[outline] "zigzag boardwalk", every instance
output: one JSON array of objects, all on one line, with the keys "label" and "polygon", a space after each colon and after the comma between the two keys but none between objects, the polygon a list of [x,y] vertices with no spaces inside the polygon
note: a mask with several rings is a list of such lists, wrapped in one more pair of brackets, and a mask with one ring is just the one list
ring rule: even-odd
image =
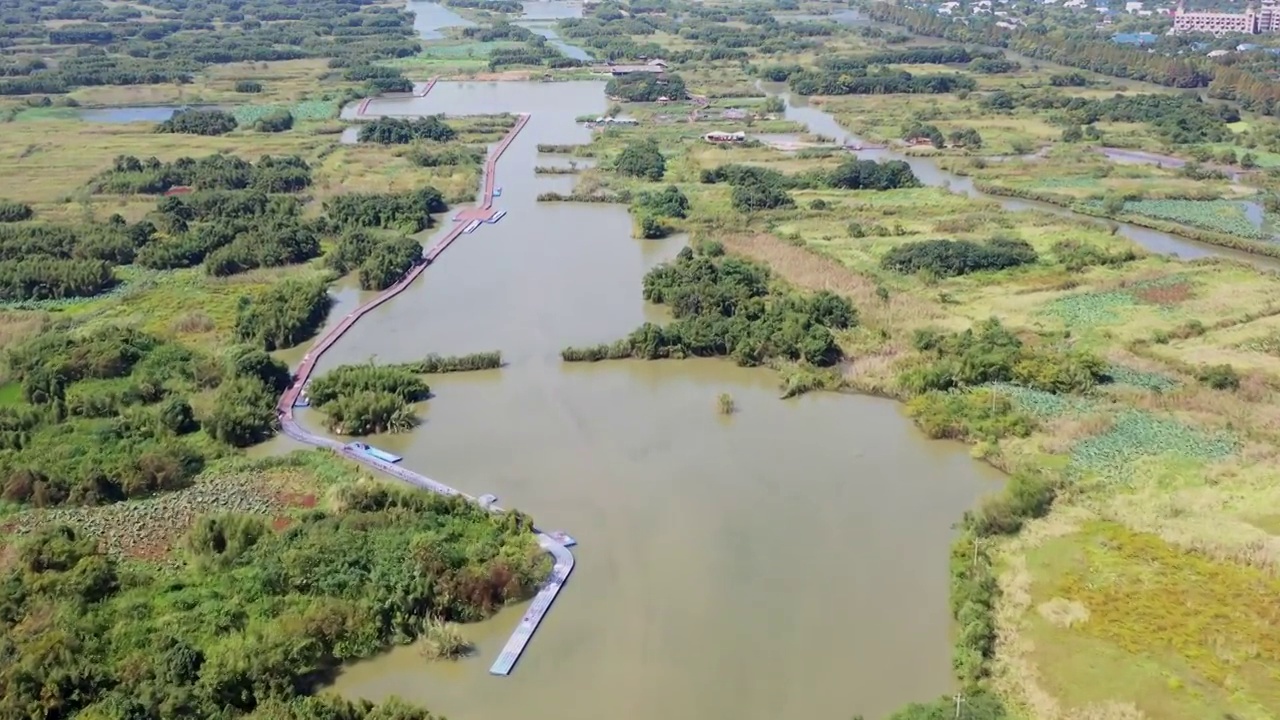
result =
[{"label": "zigzag boardwalk", "polygon": [[[424,258],[398,282],[349,314],[335,327],[319,339],[300,364],[293,383],[279,399],[277,411],[283,433],[301,442],[333,450],[350,459],[420,488],[446,495],[457,495],[472,501],[476,498],[400,466],[378,460],[337,441],[310,433],[299,425],[294,416],[295,403],[315,369],[315,364],[360,318],[402,292],[445,250],[461,235],[473,219],[493,217],[492,204],[498,160],[529,120],[529,114],[521,114],[513,127],[488,156],[484,170],[485,182],[478,207],[458,214],[450,231],[425,253]],[[534,528],[540,546],[553,556],[554,562],[551,574],[490,670],[495,675],[509,674],[572,571],[575,559],[565,544],[573,544],[572,539],[557,533],[565,542]],[[493,512],[503,511],[491,503],[481,503]],[[434,85],[434,80],[427,85],[426,92]]]}]

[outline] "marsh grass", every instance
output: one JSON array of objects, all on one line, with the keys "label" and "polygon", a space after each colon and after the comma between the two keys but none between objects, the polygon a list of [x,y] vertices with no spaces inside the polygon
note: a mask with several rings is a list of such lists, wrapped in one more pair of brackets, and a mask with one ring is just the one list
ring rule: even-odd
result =
[{"label": "marsh grass", "polygon": [[428,660],[456,660],[467,656],[474,650],[474,646],[464,636],[459,625],[432,617],[425,620],[417,644],[420,654]]},{"label": "marsh grass", "polygon": [[721,393],[717,398],[717,402],[716,406],[719,414],[727,416],[736,413],[737,407],[734,398],[728,393]]}]

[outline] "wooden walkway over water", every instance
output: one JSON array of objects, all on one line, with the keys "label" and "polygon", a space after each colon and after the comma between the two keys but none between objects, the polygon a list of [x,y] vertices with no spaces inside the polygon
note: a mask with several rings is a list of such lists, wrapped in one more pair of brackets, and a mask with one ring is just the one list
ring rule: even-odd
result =
[{"label": "wooden walkway over water", "polygon": [[[297,423],[294,413],[301,392],[315,370],[315,363],[362,317],[408,288],[465,230],[474,219],[488,219],[497,214],[492,209],[498,160],[529,121],[529,114],[521,114],[513,127],[489,154],[484,167],[484,184],[477,207],[463,212],[456,217],[452,228],[424,254],[423,261],[410,270],[400,281],[350,313],[336,326],[321,337],[303,358],[292,384],[279,399],[277,410],[283,434],[304,443],[333,450],[343,456],[414,486],[444,495],[456,495],[478,503],[476,498],[411,470],[378,459],[338,441],[311,433]],[[552,557],[554,562],[552,572],[490,670],[491,674],[505,676],[512,670],[574,568],[574,557],[560,538],[567,537],[560,533],[549,534],[534,528],[539,543]],[[479,504],[498,514],[504,511],[492,502]],[[433,79],[426,87],[424,95],[436,84]],[[369,101],[364,101],[357,114],[362,114]]]}]

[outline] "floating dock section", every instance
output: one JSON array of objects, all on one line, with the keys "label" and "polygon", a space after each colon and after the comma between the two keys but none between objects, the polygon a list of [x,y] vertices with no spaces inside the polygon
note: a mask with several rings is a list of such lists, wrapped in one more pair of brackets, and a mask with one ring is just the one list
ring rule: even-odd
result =
[{"label": "floating dock section", "polygon": [[389,463],[398,463],[403,459],[402,457],[379,449],[364,443],[355,442],[348,445],[351,450],[363,453],[378,460]]},{"label": "floating dock section", "polygon": [[492,216],[486,221],[491,224],[495,224],[505,217],[508,211],[504,210],[496,213]]},{"label": "floating dock section", "polygon": [[[464,226],[457,222],[424,256],[424,262],[415,266],[398,282],[349,314],[336,326],[318,340],[299,365],[293,383],[282,395],[276,407],[283,434],[304,443],[327,449],[414,486],[444,495],[459,496],[478,503],[476,498],[393,463],[400,457],[377,451],[381,457],[372,453],[374,449],[363,443],[344,443],[311,433],[297,423],[294,411],[303,394],[303,389],[314,371],[316,361],[362,317],[405,290],[446,249],[463,234]],[[560,539],[534,528],[539,543],[554,559],[552,572],[491,669],[491,674],[504,676],[510,673],[574,568],[574,557],[562,540],[571,538],[563,533],[555,533]],[[493,181],[498,159],[529,120],[528,114],[521,114],[516,124],[490,153],[485,166],[485,184],[481,208],[490,209],[495,192]],[[485,507],[496,513],[504,511],[487,497]]]},{"label": "floating dock section", "polygon": [[574,560],[572,555],[566,547],[545,534],[539,534],[540,545],[554,556],[555,562],[550,578],[535,598],[529,609],[491,667],[489,673],[499,676],[508,676],[518,661],[555,599],[573,567]]}]

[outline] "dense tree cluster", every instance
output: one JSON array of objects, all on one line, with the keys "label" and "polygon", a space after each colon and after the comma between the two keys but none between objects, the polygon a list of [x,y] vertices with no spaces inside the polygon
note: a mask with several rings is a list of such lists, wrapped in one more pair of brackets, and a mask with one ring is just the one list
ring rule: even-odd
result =
[{"label": "dense tree cluster", "polygon": [[242,297],[235,327],[237,337],[267,351],[292,347],[312,336],[324,321],[331,302],[327,289],[327,283],[322,279],[309,280],[289,278],[262,292],[255,297]]},{"label": "dense tree cluster", "polygon": [[113,222],[89,226],[50,225],[41,223],[0,225],[0,299],[8,301],[47,300],[98,295],[116,284],[113,266],[133,263],[136,253],[153,241],[155,229],[150,222],[129,225],[117,217]]},{"label": "dense tree cluster", "polygon": [[685,100],[687,93],[685,83],[678,74],[669,73],[658,76],[647,73],[639,73],[611,78],[606,86],[606,95],[630,102],[655,102],[663,98],[670,100]]},{"label": "dense tree cluster", "polygon": [[110,326],[89,331],[54,329],[10,349],[6,358],[8,376],[21,385],[24,403],[0,409],[0,476],[5,500],[40,505],[109,503],[185,486],[204,465],[207,452],[189,436],[200,427],[186,398],[188,392],[219,382],[222,371],[215,363],[184,348],[128,328]]},{"label": "dense tree cluster", "polygon": [[913,339],[913,346],[923,355],[920,362],[907,368],[899,375],[898,383],[912,394],[974,387],[995,382],[1011,382],[1047,392],[1060,393],[1084,392],[1107,379],[1105,363],[1093,353],[1077,350],[1060,350],[1046,346],[1030,346],[993,318],[973,328],[957,333],[943,333],[931,330],[918,330]]},{"label": "dense tree cluster", "polygon": [[647,322],[615,346],[564,350],[565,360],[595,360],[607,357],[632,356],[647,359],[694,356],[729,356],[741,365],[757,365],[773,359],[804,361],[816,366],[829,366],[839,360],[842,354],[831,332],[856,325],[857,313],[847,299],[826,291],[810,295],[774,292],[767,268],[741,259],[724,257],[717,245],[700,252],[684,248],[675,262],[656,267],[644,277],[644,299],[669,307],[674,320],[663,327]]},{"label": "dense tree cluster", "polygon": [[253,123],[253,129],[260,132],[269,132],[274,133],[281,132],[285,132],[293,128],[295,119],[291,112],[286,109],[277,109],[263,116]]},{"label": "dense tree cluster", "polygon": [[213,136],[225,134],[236,129],[237,121],[232,114],[219,110],[198,110],[192,109],[176,111],[169,119],[158,124],[155,130],[158,133],[176,133]]},{"label": "dense tree cluster", "polygon": [[214,515],[201,518],[187,535],[185,555],[174,570],[123,566],[81,531],[62,525],[49,526],[19,544],[0,574],[0,625],[5,661],[0,668],[0,717],[28,717],[36,707],[41,717],[228,718],[363,720],[435,720],[429,713],[392,701],[376,709],[366,702],[351,703],[334,696],[307,697],[317,678],[345,662],[373,655],[389,645],[411,642],[423,632],[428,617],[457,622],[484,619],[507,603],[528,599],[549,568],[530,531],[532,521],[516,512],[497,516],[465,500],[381,485],[351,485],[339,490],[339,512],[316,511],[300,517],[287,531],[273,532],[265,516]]},{"label": "dense tree cluster", "polygon": [[447,207],[440,192],[433,187],[427,186],[411,192],[378,194],[352,193],[335,197],[324,202],[325,212],[332,223],[339,227],[350,228],[381,228],[395,230],[407,234],[416,233],[431,226],[431,214],[445,211]]},{"label": "dense tree cluster", "polygon": [[669,185],[661,191],[654,193],[645,192],[638,195],[634,204],[642,213],[671,218],[685,218],[690,208],[690,202],[683,192],[675,185]]},{"label": "dense tree cluster", "polygon": [[883,190],[918,187],[920,183],[906,162],[900,161],[877,162],[868,160],[849,159],[830,171],[816,170],[790,175],[767,168],[746,165],[728,164],[701,171],[701,183],[726,183],[732,186],[732,203],[735,208],[742,212],[794,207],[794,201],[786,191],[794,189],[828,188],[856,190]]},{"label": "dense tree cluster", "polygon": [[445,0],[445,4],[452,7],[479,9],[497,13],[514,14],[522,14],[524,9],[523,4],[517,0]]},{"label": "dense tree cluster", "polygon": [[504,47],[496,48],[489,54],[489,69],[496,70],[506,66],[523,65],[546,65],[550,67],[575,67],[582,62],[565,57],[558,49],[548,43],[548,39],[540,35],[536,35],[522,45],[515,47]]},{"label": "dense tree cluster", "polygon": [[852,190],[871,190],[882,191],[894,189],[919,187],[920,183],[906,161],[894,160],[879,162],[871,160],[852,159],[844,162],[831,171],[827,181],[831,187]]},{"label": "dense tree cluster", "polygon": [[455,138],[457,134],[453,128],[443,121],[442,116],[438,115],[408,119],[385,117],[361,125],[358,137],[361,142],[371,142],[384,145],[407,144],[420,140],[446,142]]},{"label": "dense tree cluster", "polygon": [[143,160],[132,156],[120,156],[115,159],[111,168],[95,177],[89,185],[94,193],[125,194],[161,194],[175,187],[183,186],[198,190],[230,190],[253,189],[268,193],[296,192],[309,186],[312,180],[311,169],[305,160],[296,156],[263,156],[255,164],[233,155],[218,154],[199,158],[181,158],[172,162],[163,162],[154,157]]},{"label": "dense tree cluster", "polygon": [[1038,257],[1034,249],[1025,241],[1005,238],[994,238],[984,244],[966,240],[953,240],[939,239],[903,243],[892,248],[881,259],[881,266],[889,270],[906,274],[928,272],[937,277],[952,277],[976,272],[1005,269],[1036,262]]},{"label": "dense tree cluster", "polygon": [[1146,123],[1169,142],[1174,144],[1207,143],[1229,141],[1235,136],[1227,124],[1240,121],[1239,112],[1224,103],[1207,103],[1193,95],[1165,93],[1118,95],[1104,99],[1094,99],[1056,94],[1038,95],[1025,99],[1024,104],[1034,109],[1064,112],[1067,124],[1088,125],[1098,121],[1115,122]]},{"label": "dense tree cluster", "polygon": [[790,88],[798,94],[807,95],[892,94],[938,94],[975,89],[978,85],[972,77],[958,73],[914,75],[902,70],[847,71],[815,70],[791,74],[788,81]]},{"label": "dense tree cluster", "polygon": [[361,287],[367,290],[383,290],[396,283],[414,266],[422,261],[422,248],[418,241],[408,237],[382,235],[356,229],[345,232],[325,258],[327,265],[342,275],[358,270]]},{"label": "dense tree cluster", "polygon": [[175,0],[154,6],[145,21],[137,9],[127,5],[108,8],[99,3],[68,1],[52,6],[16,0],[5,7],[5,23],[0,26],[0,44],[71,45],[51,68],[37,62],[5,62],[0,69],[0,94],[63,93],[78,86],[183,83],[204,67],[214,63],[259,62],[313,57],[332,58],[338,67],[356,59],[360,63],[414,55],[420,48],[407,13],[366,0],[316,0],[307,4],[304,12],[298,5],[272,0],[250,4],[197,4],[189,0]]},{"label": "dense tree cluster", "polygon": [[326,414],[330,429],[338,434],[361,435],[383,432],[404,432],[418,423],[411,404],[427,399],[430,393],[429,388],[420,376],[403,367],[362,364],[341,366],[312,380],[308,391],[311,405]]},{"label": "dense tree cluster", "polygon": [[663,178],[666,168],[665,158],[660,151],[656,141],[651,138],[646,140],[627,143],[614,162],[614,170],[620,174],[652,181],[658,181]]}]

